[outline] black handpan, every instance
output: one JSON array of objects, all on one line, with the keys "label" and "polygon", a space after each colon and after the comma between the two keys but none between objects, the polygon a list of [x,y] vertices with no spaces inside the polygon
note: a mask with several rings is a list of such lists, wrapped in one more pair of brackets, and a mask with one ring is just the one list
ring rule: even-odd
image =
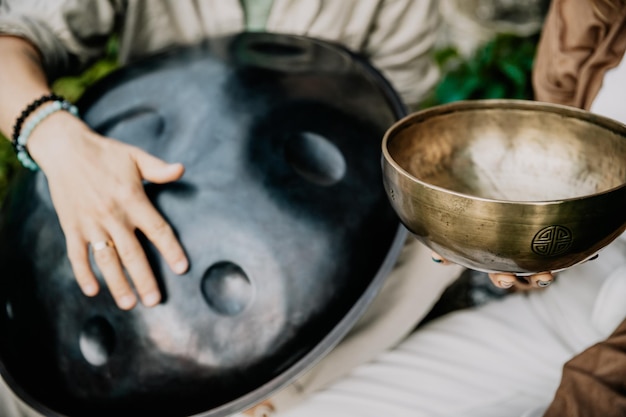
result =
[{"label": "black handpan", "polygon": [[379,290],[396,259],[406,235],[382,190],[380,143],[385,130],[405,113],[400,100],[380,74],[363,59],[336,45],[309,38],[267,34],[242,34],[165,52],[120,69],[89,90],[78,105],[86,122],[101,134],[134,144],[168,161],[180,161],[187,167],[183,179],[170,185],[145,184],[151,201],[173,226],[190,259],[191,268],[184,277],[173,274],[153,246],[141,238],[164,295],[163,303],[151,309],[139,305],[130,311],[119,311],[102,281],[103,290],[94,299],[82,295],[74,279],[66,253],[64,237],[50,199],[45,177],[40,173],[23,173],[12,185],[10,196],[4,205],[0,234],[0,345],[1,373],[18,397],[46,415],[78,417],[121,416],[225,416],[246,409],[290,383],[323,356],[347,333]]}]

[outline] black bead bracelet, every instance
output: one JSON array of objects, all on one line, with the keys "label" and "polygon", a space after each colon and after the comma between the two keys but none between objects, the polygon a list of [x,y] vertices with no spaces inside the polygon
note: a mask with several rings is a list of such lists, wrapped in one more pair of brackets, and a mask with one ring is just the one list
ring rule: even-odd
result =
[{"label": "black bead bracelet", "polygon": [[29,115],[43,104],[50,101],[65,101],[64,98],[53,93],[47,94],[37,99],[31,103],[25,108],[17,119],[13,128],[11,140],[14,148],[16,148],[18,143],[17,140],[19,136],[24,122]]}]

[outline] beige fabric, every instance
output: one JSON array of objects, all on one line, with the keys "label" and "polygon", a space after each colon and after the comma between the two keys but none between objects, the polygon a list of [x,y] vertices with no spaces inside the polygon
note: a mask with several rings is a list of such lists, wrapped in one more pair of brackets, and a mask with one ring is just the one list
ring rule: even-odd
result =
[{"label": "beige fabric", "polygon": [[538,47],[533,72],[533,83],[536,100],[589,109],[601,86],[604,75],[607,70],[618,65],[622,58],[626,49],[626,7],[622,6],[615,9],[608,8],[604,2],[596,1],[601,13],[607,17],[602,19],[595,11],[591,0],[553,0],[547,17]]},{"label": "beige fabric", "polygon": [[[32,41],[42,53],[48,75],[52,79],[73,69],[78,70],[101,54],[108,35],[117,30],[121,33],[120,56],[123,63],[174,45],[193,43],[203,38],[243,31],[245,23],[244,12],[238,0],[5,0],[0,3],[0,32],[24,37]],[[309,0],[275,0],[269,15],[266,30],[273,32],[303,35],[339,42],[353,50],[365,54],[386,75],[408,104],[416,104],[429,92],[438,79],[438,70],[428,54],[435,41],[438,16],[436,3],[432,0],[347,0],[335,1]]]},{"label": "beige fabric", "polygon": [[13,393],[2,378],[0,378],[0,417],[41,417],[41,414],[32,409],[27,405]]}]

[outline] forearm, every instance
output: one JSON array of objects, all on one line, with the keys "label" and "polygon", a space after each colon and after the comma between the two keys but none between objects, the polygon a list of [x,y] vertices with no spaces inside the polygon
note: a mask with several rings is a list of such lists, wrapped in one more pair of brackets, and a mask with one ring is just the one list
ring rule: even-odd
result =
[{"label": "forearm", "polygon": [[34,100],[51,91],[43,70],[38,52],[34,46],[24,39],[10,36],[0,36],[0,56],[2,56],[2,71],[0,71],[0,130],[7,138],[11,137],[14,125],[21,112]]},{"label": "forearm", "polygon": [[[86,295],[95,296],[102,284],[92,270],[91,255],[100,269],[110,293],[120,308],[132,309],[137,301],[136,293],[147,307],[160,303],[161,297],[156,279],[136,234],[137,229],[160,251],[174,272],[180,275],[187,270],[189,263],[184,252],[173,231],[147,197],[143,188],[143,182],[166,183],[178,180],[183,175],[184,167],[180,164],[169,164],[135,147],[112,139],[108,139],[91,130],[88,125],[68,111],[47,112],[56,107],[42,107],[26,118],[24,126],[29,125],[22,139],[29,155],[46,176],[51,200],[55,208],[60,225],[64,232],[68,255],[76,281]],[[0,74],[0,131],[8,137],[12,136],[13,127],[25,108],[50,91],[38,49],[26,41],[16,37],[0,36],[0,54],[2,58],[2,70]],[[94,250],[92,244],[105,242],[105,250]],[[23,159],[26,154],[17,152]]]},{"label": "forearm", "polygon": [[[51,92],[48,84],[38,51],[30,42],[21,38],[8,36],[0,36],[0,54],[3,58],[0,74],[0,130],[6,138],[12,139],[13,131],[16,121],[27,106],[39,98]],[[53,114],[40,123],[31,133],[27,140],[27,149],[32,159],[48,174],[49,163],[62,160],[65,152],[73,147],[72,141],[81,140],[84,134],[90,130],[82,121],[64,110]],[[26,117],[22,126],[24,127],[36,111]],[[48,140],[52,136],[54,140]]]}]

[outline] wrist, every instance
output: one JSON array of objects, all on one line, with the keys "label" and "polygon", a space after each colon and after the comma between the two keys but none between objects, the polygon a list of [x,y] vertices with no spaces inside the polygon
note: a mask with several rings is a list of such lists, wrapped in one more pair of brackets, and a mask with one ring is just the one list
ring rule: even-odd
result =
[{"label": "wrist", "polygon": [[57,113],[67,113],[72,115],[72,117],[78,117],[78,111],[76,107],[62,97],[52,93],[41,96],[37,99],[31,102],[21,113],[14,125],[11,140],[19,162],[25,167],[32,170],[36,170],[40,168],[33,159],[29,150],[28,143],[34,131],[42,129],[41,124]]},{"label": "wrist", "polygon": [[45,171],[47,166],[56,161],[64,160],[67,155],[76,147],[76,140],[85,140],[86,136],[90,129],[82,120],[70,113],[65,111],[58,111],[42,120],[32,132],[28,140],[28,151],[32,159]]},{"label": "wrist", "polygon": [[40,127],[40,124],[52,115],[58,112],[69,112],[74,116],[78,116],[78,111],[76,107],[70,103],[53,95],[53,101],[49,105],[40,107],[36,105],[37,111],[33,113],[20,129],[17,123],[13,137],[13,143],[18,159],[24,167],[33,170],[40,169],[32,158],[27,147],[27,143],[34,130]]}]

